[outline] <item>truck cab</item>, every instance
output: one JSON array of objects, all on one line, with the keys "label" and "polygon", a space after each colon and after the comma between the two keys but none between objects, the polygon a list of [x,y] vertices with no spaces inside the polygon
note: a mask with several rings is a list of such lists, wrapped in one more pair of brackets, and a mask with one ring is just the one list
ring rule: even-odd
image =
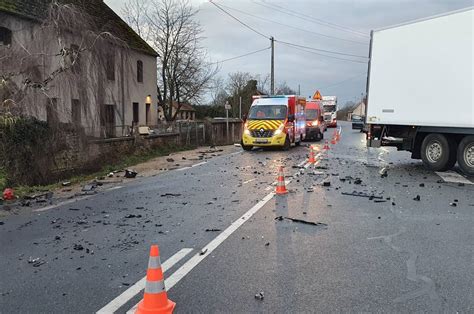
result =
[{"label": "truck cab", "polygon": [[280,147],[285,150],[289,149],[293,145],[298,145],[304,140],[306,135],[305,128],[305,117],[304,110],[306,103],[306,99],[295,95],[285,95],[281,96],[254,96],[253,101],[245,122],[242,138],[241,145],[244,150],[250,150],[254,147]]},{"label": "truck cab", "polygon": [[306,121],[306,139],[320,140],[324,138],[324,133],[327,128],[320,102],[316,100],[310,100],[312,101],[307,101],[305,109]]},{"label": "truck cab", "polygon": [[324,119],[326,123],[327,127],[337,127],[337,96],[322,96],[322,104],[324,112]]}]

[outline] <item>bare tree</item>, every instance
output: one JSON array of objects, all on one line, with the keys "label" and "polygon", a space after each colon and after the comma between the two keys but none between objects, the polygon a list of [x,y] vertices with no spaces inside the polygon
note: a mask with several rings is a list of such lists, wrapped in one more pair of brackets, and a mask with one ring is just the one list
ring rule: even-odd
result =
[{"label": "bare tree", "polygon": [[233,96],[241,94],[248,82],[254,78],[249,72],[233,72],[235,73],[230,73],[228,76],[227,88],[226,88],[229,95]]},{"label": "bare tree", "polygon": [[267,95],[270,94],[270,74],[267,74],[263,76],[261,75],[256,75],[255,78],[257,81],[257,87],[258,91],[262,93]]},{"label": "bare tree", "polygon": [[[158,98],[158,106],[162,108],[166,120],[171,121],[175,119],[183,103],[195,102],[199,103],[204,93],[209,87],[211,80],[218,70],[205,61],[206,57],[205,50],[200,46],[202,32],[202,28],[195,18],[198,11],[186,0],[149,0],[146,12],[146,18],[141,17],[143,13],[141,1],[136,0],[129,0],[123,12],[125,18],[138,33],[144,35],[148,42],[158,53],[158,68],[159,86],[157,86]],[[173,104],[178,104],[176,109],[173,113]]]},{"label": "bare tree", "polygon": [[285,81],[280,83],[279,84],[276,89],[276,94],[283,95],[294,95],[298,93],[295,90],[288,86],[288,85]]},{"label": "bare tree", "polygon": [[226,100],[229,96],[225,89],[225,83],[223,78],[221,77],[215,77],[212,81],[212,83],[210,87],[210,94],[211,100],[210,105],[215,106],[224,105]]}]

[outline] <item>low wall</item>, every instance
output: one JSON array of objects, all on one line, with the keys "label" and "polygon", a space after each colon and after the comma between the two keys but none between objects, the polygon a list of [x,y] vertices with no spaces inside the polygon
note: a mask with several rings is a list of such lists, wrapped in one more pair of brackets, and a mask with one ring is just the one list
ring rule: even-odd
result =
[{"label": "low wall", "polygon": [[203,121],[177,122],[164,126],[161,132],[158,128],[155,134],[115,138],[86,140],[80,135],[71,131],[65,131],[65,148],[53,154],[54,160],[51,172],[52,181],[61,179],[74,174],[81,174],[101,170],[104,166],[117,162],[126,156],[168,146],[181,147],[193,147],[209,145],[229,145],[240,142],[242,131],[242,121],[238,119],[229,119],[227,134],[227,123],[225,119]]}]

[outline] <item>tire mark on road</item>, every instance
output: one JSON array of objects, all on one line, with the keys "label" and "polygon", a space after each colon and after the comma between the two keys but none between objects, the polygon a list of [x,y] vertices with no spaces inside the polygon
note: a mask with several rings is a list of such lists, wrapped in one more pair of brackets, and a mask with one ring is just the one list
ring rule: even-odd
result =
[{"label": "tire mark on road", "polygon": [[[418,274],[416,264],[418,256],[412,249],[406,248],[402,248],[392,243],[393,239],[407,232],[406,226],[401,226],[397,233],[381,236],[368,238],[368,240],[383,240],[390,248],[399,253],[407,253],[410,257],[406,260],[407,274],[406,278],[411,281],[424,284],[421,288],[405,294],[394,299],[393,301],[397,303],[401,303],[426,295],[430,298],[431,304],[431,313],[441,313],[442,305],[441,299],[437,293],[435,284],[433,280],[426,276]],[[398,221],[399,226],[401,223],[401,219],[393,209],[393,205],[389,205],[388,208],[393,215],[395,220]],[[391,198],[395,201],[395,197]]]}]

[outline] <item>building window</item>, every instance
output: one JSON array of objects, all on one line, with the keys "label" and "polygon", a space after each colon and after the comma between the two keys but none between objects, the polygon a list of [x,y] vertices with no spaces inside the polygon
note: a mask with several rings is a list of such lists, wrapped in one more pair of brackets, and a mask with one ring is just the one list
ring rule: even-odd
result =
[{"label": "building window", "polygon": [[134,102],[133,105],[133,122],[135,125],[139,123],[139,103]]},{"label": "building window", "polygon": [[82,126],[81,125],[81,112],[82,110],[80,101],[77,99],[72,99],[71,106],[72,106],[71,111],[72,115],[71,119],[73,124],[78,127]]},{"label": "building window", "polygon": [[140,60],[138,60],[137,63],[137,82],[138,82],[142,83],[143,81],[143,62]]},{"label": "building window", "polygon": [[0,45],[4,45],[6,46],[11,45],[12,36],[12,32],[8,28],[2,27],[0,27]]},{"label": "building window", "polygon": [[72,72],[76,74],[80,73],[81,69],[81,63],[79,50],[79,46],[73,44],[73,45],[70,46],[70,56],[69,56],[71,64],[71,68]]},{"label": "building window", "polygon": [[107,104],[105,104],[101,106],[101,126],[102,126],[104,130],[105,136],[107,138],[115,137],[115,114],[116,108],[115,110],[115,105]]},{"label": "building window", "polygon": [[46,108],[46,120],[49,125],[53,126],[58,124],[59,122],[59,118],[57,109],[57,105],[58,99],[56,98],[49,98],[51,99],[47,99]]},{"label": "building window", "polygon": [[149,121],[150,116],[151,104],[147,103],[146,106],[146,124],[149,125],[150,123],[150,119]]},{"label": "building window", "polygon": [[113,53],[109,53],[105,61],[106,61],[106,75],[108,80],[110,80],[114,81],[115,79],[115,56]]}]

